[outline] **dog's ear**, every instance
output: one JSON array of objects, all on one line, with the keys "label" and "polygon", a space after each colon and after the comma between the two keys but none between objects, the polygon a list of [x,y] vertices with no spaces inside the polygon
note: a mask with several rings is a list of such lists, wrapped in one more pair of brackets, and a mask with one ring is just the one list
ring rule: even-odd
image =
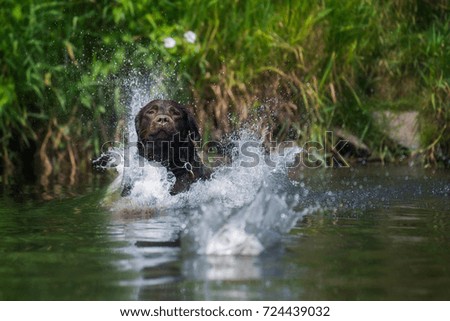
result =
[{"label": "dog's ear", "polygon": [[141,110],[135,117],[135,129],[137,134],[138,140],[140,136],[140,124],[141,114]]},{"label": "dog's ear", "polygon": [[199,141],[201,140],[201,136],[197,122],[192,112],[187,109],[186,110],[187,118],[188,132],[189,138],[194,141]]}]

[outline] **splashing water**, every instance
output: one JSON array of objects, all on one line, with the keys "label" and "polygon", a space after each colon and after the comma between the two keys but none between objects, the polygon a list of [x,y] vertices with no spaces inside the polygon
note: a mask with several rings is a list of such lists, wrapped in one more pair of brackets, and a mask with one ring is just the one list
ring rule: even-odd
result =
[{"label": "splashing water", "polygon": [[[295,156],[301,152],[301,148],[295,147],[285,149],[283,153],[270,154],[270,162],[267,161],[267,156],[262,147],[262,139],[250,130],[242,130],[234,144],[240,151],[245,146],[245,153],[238,153],[231,164],[216,168],[210,180],[194,182],[189,191],[174,196],[170,195],[170,190],[175,181],[174,175],[158,163],[146,161],[137,155],[137,149],[116,148],[115,152],[123,156],[126,153],[132,154],[127,163],[123,162],[116,168],[119,174],[110,187],[110,193],[120,193],[124,181],[130,180],[134,182],[134,186],[129,196],[116,199],[110,206],[114,212],[128,211],[144,211],[151,210],[160,217],[149,217],[148,220],[161,219],[161,215],[170,217],[173,229],[173,219],[178,218],[182,247],[197,254],[214,255],[257,255],[279,242],[282,236],[289,231],[300,217],[315,209],[308,208],[300,212],[292,210],[301,197],[283,192],[283,186],[292,184],[287,176],[287,166],[295,161]],[[145,95],[143,90],[134,90],[129,113],[134,116],[141,107],[149,101],[151,96]],[[129,128],[134,128],[134,118],[129,116]],[[135,137],[130,132],[130,142]],[[165,98],[161,94],[159,98]]]},{"label": "splashing water", "polygon": [[231,167],[222,167],[217,170],[211,181],[203,182],[195,186],[187,193],[188,199],[193,200],[198,207],[191,211],[186,229],[183,234],[185,240],[196,253],[211,255],[256,255],[275,244],[293,227],[297,220],[308,211],[298,212],[292,210],[293,206],[298,203],[299,198],[296,194],[293,197],[283,193],[282,188],[286,183],[290,183],[286,174],[286,165],[293,162],[296,154],[300,152],[301,148],[293,148],[283,155],[274,155],[275,167],[264,161],[266,155],[262,148],[255,146],[261,146],[262,141],[255,141],[255,135],[247,131],[242,131],[239,140],[240,146],[249,142],[258,142],[251,151],[253,155],[258,156],[259,162],[249,167],[242,165],[249,163],[241,153],[233,162]]}]

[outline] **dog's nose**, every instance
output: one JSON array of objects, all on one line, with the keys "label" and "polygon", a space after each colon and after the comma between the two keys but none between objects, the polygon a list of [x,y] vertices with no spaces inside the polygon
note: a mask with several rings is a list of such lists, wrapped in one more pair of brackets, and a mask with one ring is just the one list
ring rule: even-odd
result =
[{"label": "dog's nose", "polygon": [[164,115],[160,115],[158,116],[157,116],[155,120],[157,124],[163,125],[167,124],[169,121],[169,117]]}]

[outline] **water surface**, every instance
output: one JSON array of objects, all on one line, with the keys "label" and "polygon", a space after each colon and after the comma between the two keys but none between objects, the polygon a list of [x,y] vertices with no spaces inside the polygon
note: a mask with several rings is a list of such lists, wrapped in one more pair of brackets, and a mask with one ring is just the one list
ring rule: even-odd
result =
[{"label": "water surface", "polygon": [[[450,276],[450,172],[446,170],[427,170],[418,168],[369,166],[343,169],[307,170],[292,171],[289,175],[281,173],[251,173],[251,177],[260,177],[260,181],[236,182],[236,169],[223,173],[210,185],[194,187],[193,191],[174,199],[163,196],[115,201],[105,205],[106,186],[89,187],[77,196],[67,196],[50,201],[41,201],[31,192],[17,193],[5,188],[0,199],[0,299],[5,300],[449,300]],[[214,190],[214,183],[224,189],[232,179],[236,185],[232,191]]]}]

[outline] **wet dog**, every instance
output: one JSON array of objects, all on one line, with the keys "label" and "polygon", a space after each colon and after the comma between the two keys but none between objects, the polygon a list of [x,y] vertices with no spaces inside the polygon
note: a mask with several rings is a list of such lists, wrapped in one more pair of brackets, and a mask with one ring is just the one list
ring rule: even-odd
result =
[{"label": "wet dog", "polygon": [[171,100],[154,100],[143,106],[135,118],[135,126],[138,138],[138,147],[139,155],[151,161],[159,162],[175,175],[176,181],[170,193],[175,194],[187,190],[192,183],[200,179],[204,179],[209,178],[210,172],[202,163],[196,149],[196,144],[201,138],[198,125],[192,113],[183,105]]},{"label": "wet dog", "polygon": [[[171,100],[153,100],[143,107],[141,109],[135,117],[135,126],[138,139],[137,145],[139,155],[148,160],[160,163],[173,173],[176,179],[174,186],[172,187],[171,194],[176,194],[188,190],[191,184],[201,179],[208,179],[211,173],[210,169],[203,164],[196,150],[196,142],[200,141],[201,137],[198,125],[191,111],[185,106]],[[126,196],[130,194],[133,187],[133,182],[125,182],[122,196]],[[99,159],[93,162],[100,163]]]}]

